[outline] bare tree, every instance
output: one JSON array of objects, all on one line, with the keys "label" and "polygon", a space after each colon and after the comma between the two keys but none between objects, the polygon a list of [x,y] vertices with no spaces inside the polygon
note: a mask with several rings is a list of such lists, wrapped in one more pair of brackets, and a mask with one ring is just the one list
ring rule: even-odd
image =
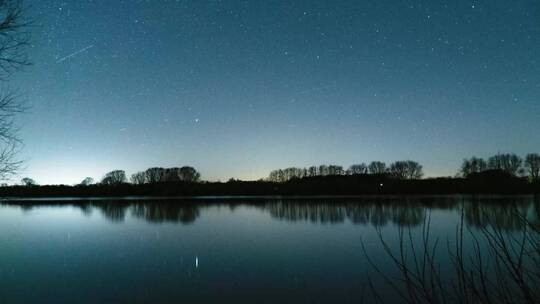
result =
[{"label": "bare tree", "polygon": [[540,178],[540,155],[535,153],[531,154],[526,155],[525,160],[525,167],[527,170],[528,175],[532,182],[533,181],[538,181]]},{"label": "bare tree", "polygon": [[522,165],[523,161],[520,157],[514,154],[498,154],[493,156],[488,159],[488,165],[489,169],[496,170],[502,170],[507,172],[513,175],[517,175],[521,173]]},{"label": "bare tree", "polygon": [[318,174],[318,170],[316,166],[310,166],[307,170],[307,175],[311,177],[319,175]]},{"label": "bare tree", "polygon": [[200,179],[200,174],[195,168],[187,166],[185,166],[179,169],[180,178],[182,181],[191,182],[198,182]]},{"label": "bare tree", "polygon": [[37,185],[36,181],[31,178],[27,177],[21,179],[21,184],[25,186],[35,186]]},{"label": "bare tree", "polygon": [[514,175],[521,175],[523,174],[523,170],[522,166],[523,162],[522,158],[514,154],[510,154],[506,156],[505,164],[506,170]]},{"label": "bare tree", "polygon": [[90,177],[85,177],[87,178],[83,179],[79,185],[84,186],[88,186],[94,184],[94,179]]},{"label": "bare tree", "polygon": [[387,170],[386,165],[384,162],[376,161],[374,161],[370,163],[368,167],[368,170],[370,174],[385,174]]},{"label": "bare tree", "polygon": [[366,164],[364,163],[360,163],[362,164],[355,164],[351,165],[347,171],[347,173],[351,175],[358,174],[365,174],[368,172],[368,168]]},{"label": "bare tree", "polygon": [[281,169],[277,169],[279,170],[274,170],[270,173],[269,177],[269,181],[276,182],[285,182],[286,180],[284,171]]},{"label": "bare tree", "polygon": [[344,175],[345,173],[345,171],[342,166],[336,165],[329,165],[328,168],[328,175]]},{"label": "bare tree", "polygon": [[277,170],[272,170],[269,175],[267,179],[268,181],[273,182],[278,182],[278,175]]},{"label": "bare tree", "polygon": [[163,182],[180,182],[181,180],[181,168],[175,167],[171,168],[166,168],[164,171],[162,179]]},{"label": "bare tree", "polygon": [[421,165],[417,162],[408,160],[409,161],[397,161],[391,164],[389,171],[391,175],[397,178],[402,179],[420,179],[423,175],[423,169]]},{"label": "bare tree", "polygon": [[[27,30],[29,23],[25,17],[21,1],[15,0],[0,0],[0,82],[6,82],[13,73],[30,64],[27,58],[26,49],[29,44],[29,34]],[[0,90],[0,180],[7,178],[18,170],[21,164],[15,157],[20,145],[20,140],[17,135],[17,128],[14,123],[14,117],[25,110],[24,106],[20,102],[16,93],[8,87],[5,87]]]},{"label": "bare tree", "polygon": [[327,165],[320,165],[318,168],[318,175],[320,176],[324,176],[329,175],[329,169]]},{"label": "bare tree", "polygon": [[472,157],[472,158],[463,160],[463,163],[460,169],[459,175],[466,177],[474,173],[479,173],[486,170],[488,166],[485,160],[481,158]]},{"label": "bare tree", "polygon": [[138,172],[133,174],[132,174],[130,178],[131,183],[136,184],[142,184],[146,183],[146,176],[145,172]]},{"label": "bare tree", "polygon": [[165,169],[163,168],[157,167],[153,167],[148,169],[145,171],[145,178],[147,183],[158,183],[162,181],[164,174]]},{"label": "bare tree", "polygon": [[286,180],[289,180],[297,178],[296,173],[296,168],[291,167],[289,168],[284,169],[284,173]]},{"label": "bare tree", "polygon": [[101,183],[107,185],[116,185],[124,183],[128,182],[127,181],[125,171],[121,170],[115,170],[106,174],[102,180]]},{"label": "bare tree", "polygon": [[283,170],[284,175],[286,180],[297,179],[302,178],[307,176],[308,172],[308,170],[304,168],[292,167],[291,167]]},{"label": "bare tree", "polygon": [[496,154],[498,155],[491,156],[488,160],[488,168],[491,170],[503,170],[503,162],[501,154]]}]

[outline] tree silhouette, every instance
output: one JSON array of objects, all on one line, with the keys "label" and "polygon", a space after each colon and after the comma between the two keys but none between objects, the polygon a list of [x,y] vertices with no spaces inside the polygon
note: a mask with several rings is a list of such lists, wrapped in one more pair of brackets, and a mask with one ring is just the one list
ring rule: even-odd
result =
[{"label": "tree silhouette", "polygon": [[121,184],[127,182],[125,171],[121,170],[115,170],[106,174],[103,178],[101,182],[101,184],[108,185],[116,185]]},{"label": "tree silhouette", "polygon": [[196,182],[200,181],[200,173],[194,168],[189,166],[185,166],[180,168],[176,167],[170,168],[153,167],[148,169],[143,172],[138,172],[131,175],[130,179],[131,183],[136,184],[144,184],[167,183],[176,183],[184,181],[187,182]]},{"label": "tree silhouette", "polygon": [[[29,46],[29,34],[26,30],[30,23],[25,19],[21,1],[13,0],[0,0],[0,82],[5,81],[15,72],[19,70],[23,67],[29,65],[25,51],[27,46]],[[21,162],[16,159],[16,154],[21,142],[17,135],[17,128],[14,123],[14,117],[25,110],[25,107],[18,101],[16,93],[8,89],[4,88],[0,90],[0,179],[4,179],[13,174],[19,169]]]},{"label": "tree silhouette", "polygon": [[386,165],[384,162],[376,161],[374,161],[370,163],[368,167],[368,170],[370,174],[385,174],[387,170]]},{"label": "tree silhouette", "polygon": [[531,181],[535,182],[540,180],[540,155],[535,153],[530,154],[526,155],[525,160],[525,167],[527,171],[528,175],[531,180]]},{"label": "tree silhouette", "polygon": [[164,168],[157,167],[153,167],[148,169],[145,171],[145,179],[147,183],[156,183],[161,182],[164,175]]},{"label": "tree silhouette", "polygon": [[318,175],[320,176],[324,176],[329,175],[329,173],[328,166],[326,165],[320,165],[318,169]]},{"label": "tree silhouette", "polygon": [[498,154],[493,156],[488,159],[488,168],[492,170],[502,170],[508,173],[516,176],[522,172],[521,167],[523,160],[518,156],[514,154]]},{"label": "tree silhouette", "polygon": [[326,175],[344,175],[345,173],[345,172],[342,166],[334,165],[329,165],[328,168],[328,174]]},{"label": "tree silhouette", "polygon": [[284,169],[284,173],[285,177],[286,180],[290,180],[294,178],[297,178],[296,173],[296,168],[291,168],[293,167]]},{"label": "tree silhouette", "polygon": [[25,186],[37,186],[37,184],[32,178],[26,177],[21,179],[21,184]]},{"label": "tree silhouette", "polygon": [[146,176],[145,172],[138,172],[133,174],[132,174],[130,178],[131,183],[136,184],[142,184],[146,183]]},{"label": "tree silhouette", "polygon": [[181,180],[181,168],[175,167],[173,168],[166,168],[163,173],[162,180],[164,182],[180,182]]},{"label": "tree silhouette", "polygon": [[[286,182],[293,179],[299,179],[307,177],[323,176],[340,176],[344,175],[371,174],[387,174],[386,165],[384,162],[372,162],[368,167],[365,163],[355,164],[352,165],[345,171],[342,166],[336,165],[329,165],[311,166],[307,168],[291,167],[284,169],[279,169],[271,171],[267,179],[265,180],[272,182]],[[417,167],[409,166],[413,169]],[[421,165],[420,167],[420,173],[421,171]]]},{"label": "tree silhouette", "polygon": [[397,161],[391,164],[389,169],[389,173],[396,178],[401,179],[420,179],[423,175],[423,169],[421,165],[417,162],[408,160],[409,161]]},{"label": "tree silhouette", "polygon": [[503,163],[502,156],[499,154],[492,156],[488,159],[488,168],[491,170],[503,170]]},{"label": "tree silhouette", "polygon": [[459,174],[464,177],[468,177],[470,175],[475,173],[479,173],[484,171],[487,170],[488,166],[485,160],[481,158],[471,157],[473,158],[468,159],[464,159],[461,167],[460,170]]},{"label": "tree silhouette", "polygon": [[200,179],[200,173],[194,168],[189,166],[185,166],[179,169],[180,178],[182,181],[191,182],[198,182]]},{"label": "tree silhouette", "polygon": [[360,164],[355,164],[351,165],[347,171],[347,173],[351,175],[358,174],[367,174],[368,172],[368,168],[366,164],[362,163]]},{"label": "tree silhouette", "polygon": [[94,179],[90,177],[87,177],[81,181],[80,185],[84,186],[88,186],[94,184]]}]

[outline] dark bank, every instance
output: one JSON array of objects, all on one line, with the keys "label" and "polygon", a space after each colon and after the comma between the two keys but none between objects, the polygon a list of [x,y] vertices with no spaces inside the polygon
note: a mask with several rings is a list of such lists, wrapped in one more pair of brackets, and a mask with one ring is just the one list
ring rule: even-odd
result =
[{"label": "dark bank", "polygon": [[280,182],[260,181],[245,181],[233,180],[226,182],[162,182],[139,184],[118,183],[68,186],[64,185],[54,186],[49,185],[41,186],[36,185],[0,187],[0,197],[59,197],[63,196],[76,197],[107,196],[262,196],[287,195],[300,196],[327,195],[349,196],[363,195],[429,194],[540,194],[540,182],[531,182],[526,178],[515,177],[502,171],[487,171],[471,175],[466,178],[435,178],[412,180],[401,180],[385,174],[375,175],[364,174],[345,176],[329,176],[307,177]]}]

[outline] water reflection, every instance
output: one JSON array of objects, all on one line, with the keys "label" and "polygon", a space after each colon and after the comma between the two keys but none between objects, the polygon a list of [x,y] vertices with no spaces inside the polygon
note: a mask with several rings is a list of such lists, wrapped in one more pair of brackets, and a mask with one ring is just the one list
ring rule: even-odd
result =
[{"label": "water reflection", "polygon": [[492,226],[507,230],[518,230],[523,228],[524,223],[523,219],[526,218],[531,224],[539,224],[538,209],[538,205],[533,203],[531,200],[522,200],[509,198],[503,202],[497,201],[480,201],[474,200],[467,204],[464,204],[464,214],[467,224],[474,227],[481,228],[488,226]]},{"label": "water reflection", "polygon": [[129,202],[121,201],[103,201],[96,203],[90,203],[90,206],[82,205],[76,205],[83,209],[88,207],[93,208],[100,210],[104,217],[112,222],[123,222],[126,216],[127,210],[130,206]]},{"label": "water reflection", "polygon": [[291,221],[307,221],[324,224],[329,223],[342,223],[348,220],[356,224],[371,224],[375,226],[385,226],[390,222],[402,226],[413,226],[422,223],[425,216],[426,208],[419,204],[415,205],[396,201],[364,201],[360,202],[356,201],[338,203],[313,201],[306,202],[290,201],[281,201],[277,202],[269,202],[262,208],[267,211],[275,218]]},{"label": "water reflection", "polygon": [[382,197],[345,199],[339,198],[317,199],[245,199],[154,200],[83,200],[61,201],[4,201],[3,204],[15,205],[26,211],[38,207],[58,205],[68,205],[78,207],[84,215],[90,215],[95,210],[99,211],[109,222],[122,223],[128,215],[136,219],[141,219],[151,223],[173,223],[190,224],[195,222],[200,215],[201,208],[218,205],[226,205],[233,212],[236,206],[245,205],[254,207],[268,214],[274,219],[292,222],[305,221],[321,224],[337,224],[349,221],[354,224],[380,227],[391,224],[403,227],[414,227],[422,224],[428,212],[438,210],[456,213],[463,210],[465,223],[469,226],[478,228],[492,226],[508,230],[517,230],[522,228],[524,216],[531,224],[540,225],[540,197],[477,197],[443,196],[441,197]]},{"label": "water reflection", "polygon": [[4,201],[1,205],[19,206],[23,211],[28,212],[35,208],[55,206],[69,206],[79,208],[84,216],[90,216],[93,212],[97,211],[107,220],[114,223],[123,223],[129,214],[136,219],[142,219],[150,223],[164,223],[166,222],[188,224],[193,223],[199,216],[199,208],[201,207],[186,201],[166,200],[81,200],[59,201],[22,201]]},{"label": "water reflection", "polygon": [[465,215],[465,221],[468,226],[480,228],[488,226],[492,226],[509,230],[517,230],[522,228],[523,218],[527,218],[529,222],[538,225],[540,216],[540,205],[538,197],[495,197],[491,198],[453,197],[432,197],[410,198],[381,198],[346,201],[346,200],[311,201],[283,200],[268,202],[262,208],[267,211],[276,219],[291,221],[309,221],[315,223],[341,223],[349,221],[355,224],[370,225],[380,227],[392,224],[402,227],[411,227],[421,225],[424,221],[428,211],[439,210],[445,210],[451,212],[460,212],[462,208]]},{"label": "water reflection", "polygon": [[170,222],[180,222],[184,224],[189,224],[194,222],[199,217],[200,213],[199,208],[194,205],[180,205],[169,202],[148,202],[146,203],[133,205],[131,211],[135,217],[144,219],[149,222],[157,223]]}]

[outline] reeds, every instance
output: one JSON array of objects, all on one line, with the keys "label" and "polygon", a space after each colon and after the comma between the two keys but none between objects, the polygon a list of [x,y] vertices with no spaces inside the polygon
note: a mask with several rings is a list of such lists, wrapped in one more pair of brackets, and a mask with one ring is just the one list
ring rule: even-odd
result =
[{"label": "reeds", "polygon": [[382,286],[376,285],[373,280],[375,277],[369,275],[369,284],[372,296],[368,299],[380,303],[386,303],[391,294],[406,303],[540,303],[540,228],[527,220],[526,216],[519,215],[522,227],[519,232],[504,230],[495,226],[486,226],[476,230],[469,229],[464,223],[464,211],[461,207],[461,220],[456,230],[454,240],[446,239],[447,255],[443,254],[439,238],[430,236],[431,216],[427,215],[421,229],[420,241],[414,239],[411,227],[400,227],[398,231],[397,250],[384,238],[380,229],[377,230],[379,240],[388,259],[397,271],[397,276],[382,270],[373,260],[363,245],[367,260],[382,281]]}]

